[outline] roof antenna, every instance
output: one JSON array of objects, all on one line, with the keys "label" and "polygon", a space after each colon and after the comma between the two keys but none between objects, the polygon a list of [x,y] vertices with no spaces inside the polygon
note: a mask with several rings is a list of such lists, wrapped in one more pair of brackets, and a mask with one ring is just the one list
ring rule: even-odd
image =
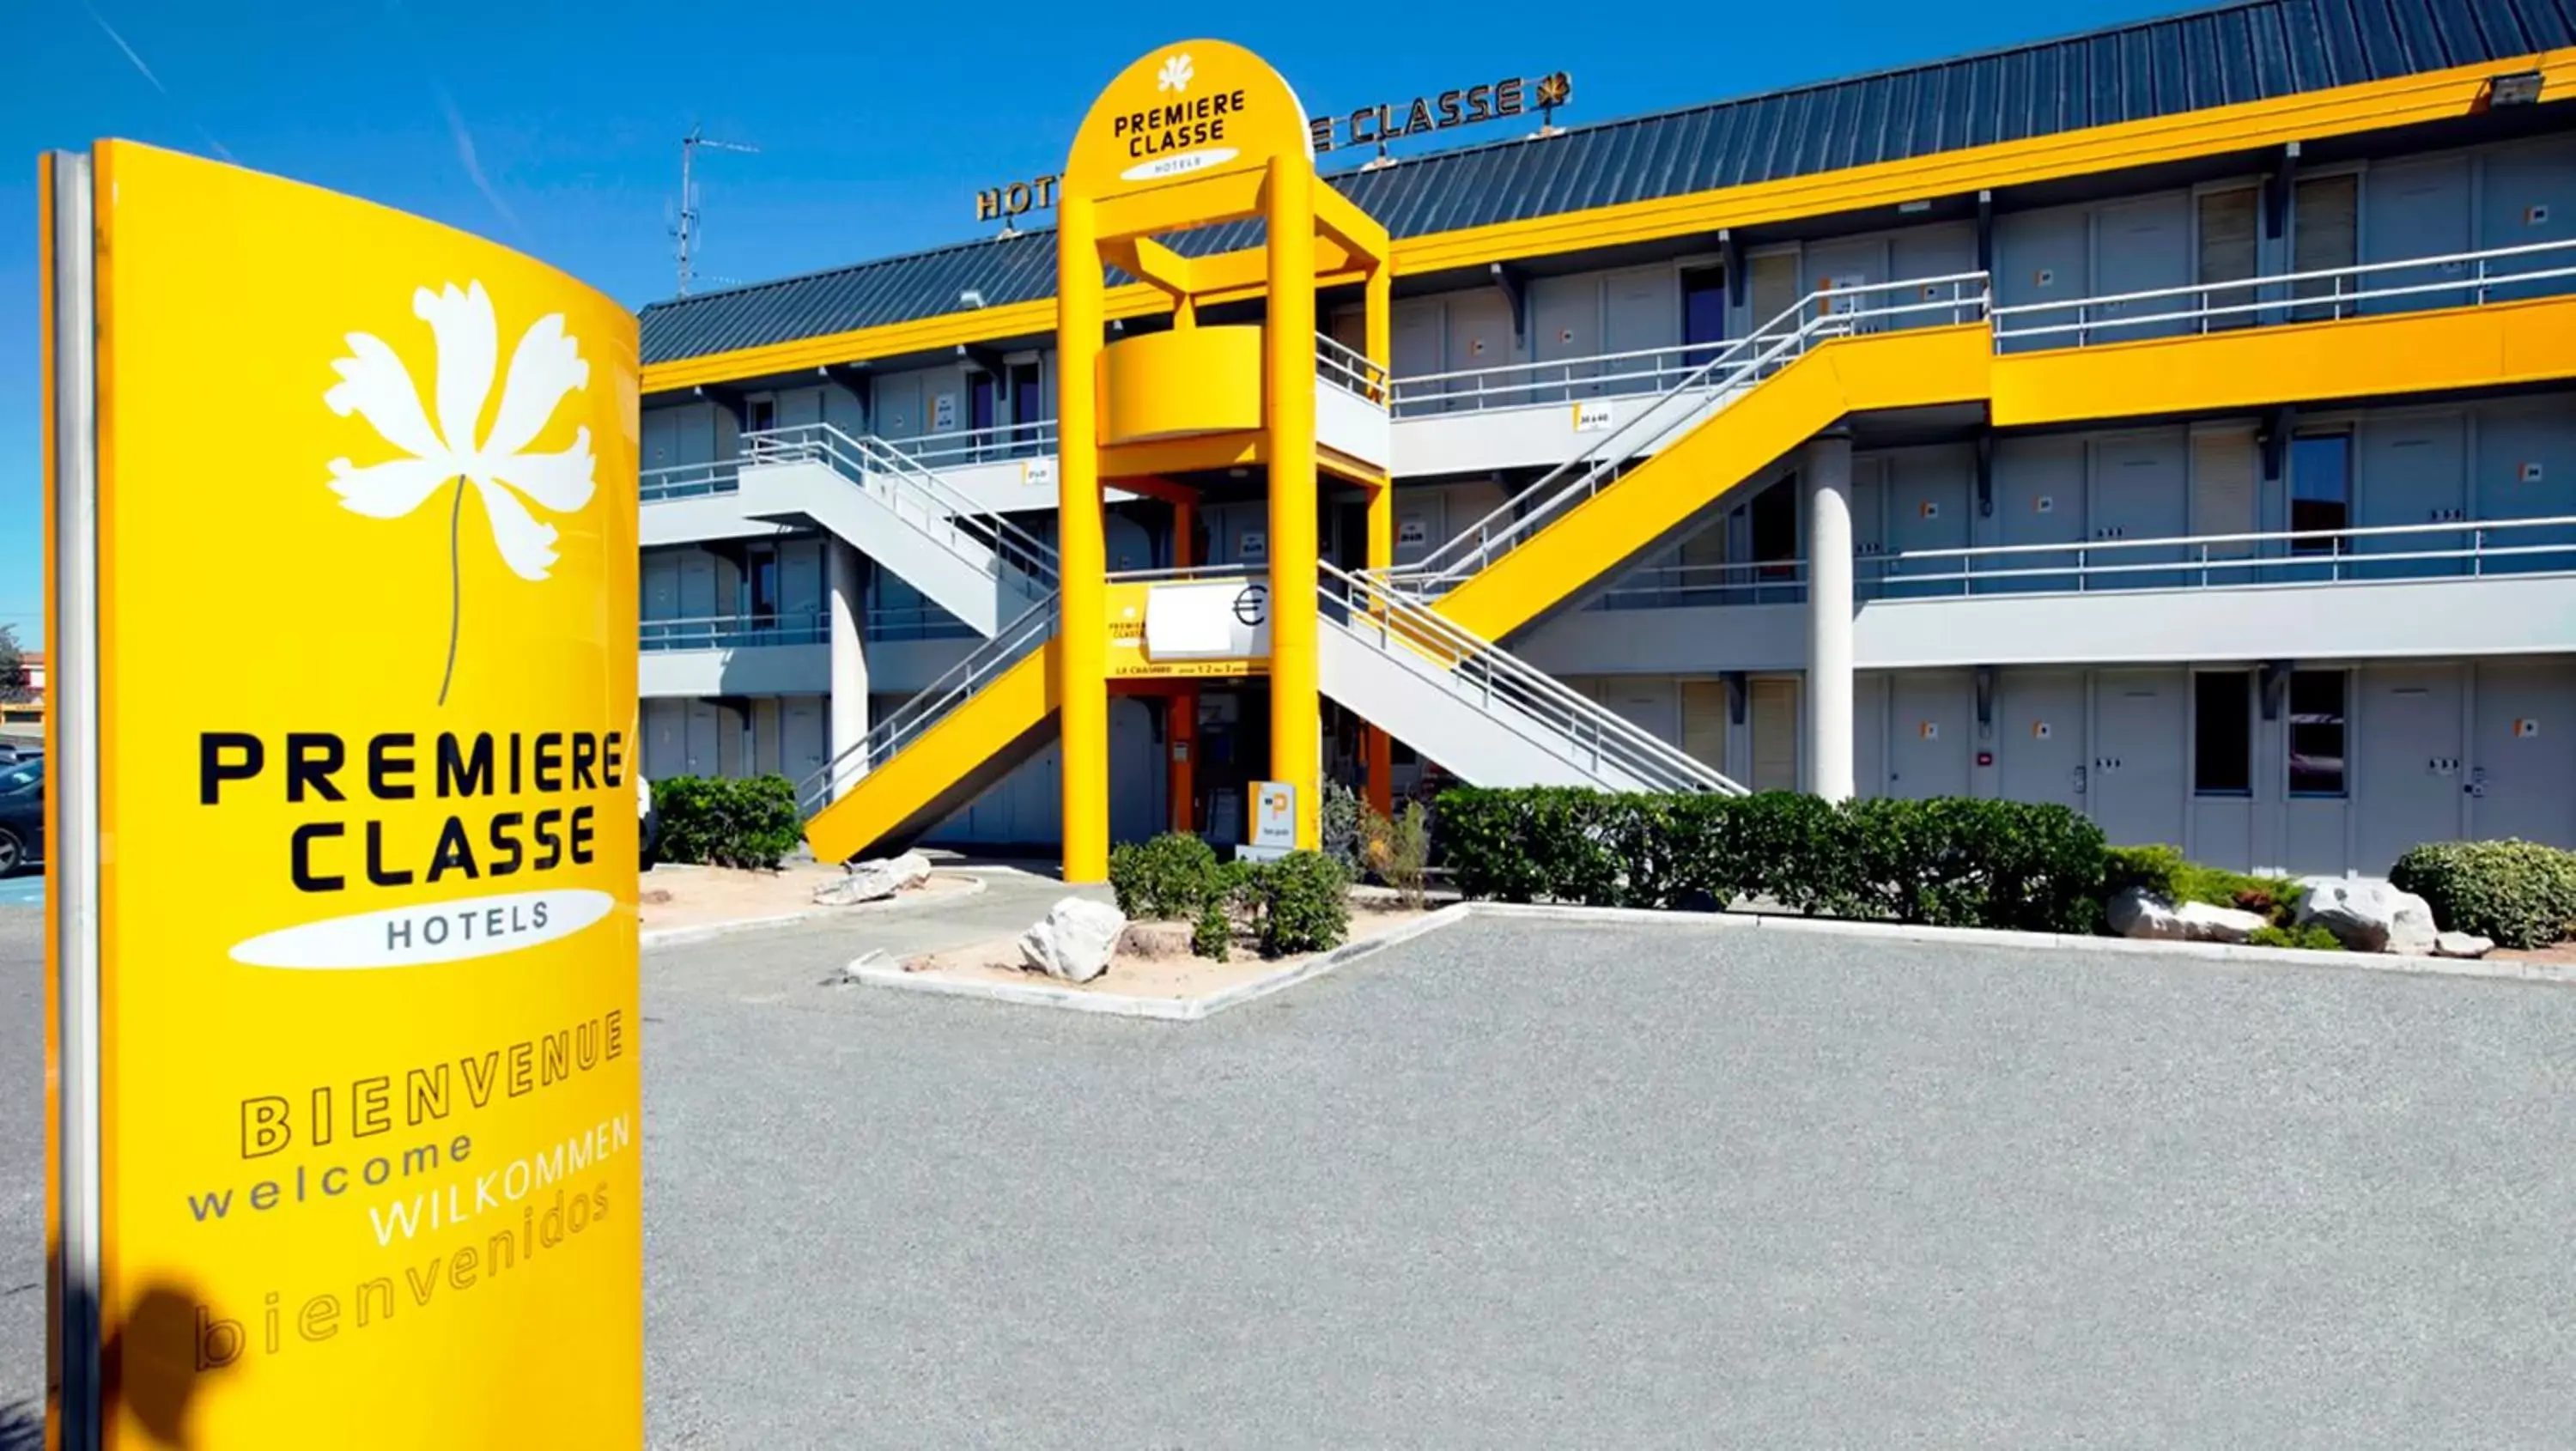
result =
[{"label": "roof antenna", "polygon": [[700,215],[693,177],[694,155],[701,148],[757,155],[758,147],[704,137],[702,126],[694,125],[681,142],[682,157],[680,198],[672,233],[676,240],[677,296],[688,296],[693,277],[693,254],[700,237]]}]

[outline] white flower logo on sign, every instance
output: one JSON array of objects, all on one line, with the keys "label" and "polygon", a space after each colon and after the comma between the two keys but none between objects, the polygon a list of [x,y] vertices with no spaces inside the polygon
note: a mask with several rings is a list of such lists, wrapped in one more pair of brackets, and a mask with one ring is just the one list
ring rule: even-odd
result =
[{"label": "white flower logo on sign", "polygon": [[330,461],[331,487],[347,509],[372,518],[405,517],[452,481],[450,534],[451,614],[447,662],[438,697],[443,706],[452,679],[461,607],[461,516],[466,484],[473,484],[500,558],[523,580],[545,581],[556,559],[557,529],[534,518],[521,495],[553,514],[573,514],[587,505],[595,490],[589,429],[580,427],[569,449],[550,453],[525,452],[568,393],[586,389],[590,369],[559,313],[540,318],[526,330],[513,352],[492,426],[478,444],[475,433],[493,385],[498,357],[497,323],[491,300],[478,280],[460,292],[455,285],[415,291],[412,311],[429,326],[436,347],[435,426],[423,408],[421,395],[402,359],[383,340],[362,331],[345,335],[350,354],[331,364],[341,380],[323,395],[335,415],[361,415],[401,456],[360,468],[344,457]]},{"label": "white flower logo on sign", "polygon": [[1158,75],[1158,91],[1168,91],[1178,94],[1185,94],[1194,73],[1191,56],[1186,53],[1176,53],[1165,61]]}]

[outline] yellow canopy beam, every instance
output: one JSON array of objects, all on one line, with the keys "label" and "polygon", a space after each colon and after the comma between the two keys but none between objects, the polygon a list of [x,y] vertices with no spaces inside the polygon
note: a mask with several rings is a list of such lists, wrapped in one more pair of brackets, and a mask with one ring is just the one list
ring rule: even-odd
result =
[{"label": "yellow canopy beam", "polygon": [[1104,199],[1095,204],[1103,244],[1138,237],[1156,236],[1258,216],[1262,205],[1263,173],[1256,171],[1206,177]]},{"label": "yellow canopy beam", "polygon": [[1343,248],[1346,264],[1362,271],[1375,271],[1385,267],[1391,257],[1392,241],[1384,226],[1330,185],[1319,184],[1313,189],[1315,224],[1320,235]]}]

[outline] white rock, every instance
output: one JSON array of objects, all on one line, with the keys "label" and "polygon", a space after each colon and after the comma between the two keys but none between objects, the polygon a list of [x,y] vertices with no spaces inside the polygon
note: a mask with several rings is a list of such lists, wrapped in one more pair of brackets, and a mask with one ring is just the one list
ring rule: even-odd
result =
[{"label": "white rock", "polygon": [[2418,896],[2398,891],[2385,881],[2320,876],[2303,879],[2299,885],[2304,889],[2296,919],[2298,925],[2321,924],[2351,951],[2420,956],[2434,952],[2437,929],[2430,907]]},{"label": "white rock", "polygon": [[2448,958],[2474,959],[2481,958],[2496,946],[2491,939],[2459,931],[2443,931],[2436,936],[2433,955]]},{"label": "white rock", "polygon": [[860,861],[847,864],[843,877],[825,883],[814,890],[814,901],[823,906],[851,905],[890,897],[927,879],[932,869],[929,859],[917,852],[907,852],[895,858]]},{"label": "white rock", "polygon": [[1087,982],[1105,973],[1128,920],[1114,905],[1069,896],[1054,905],[1045,918],[1024,933],[1018,944],[1023,959],[1031,969],[1072,982]]},{"label": "white rock", "polygon": [[2242,943],[2256,930],[2266,925],[2266,918],[2257,913],[2196,902],[2176,904],[2134,886],[2114,895],[2106,905],[2106,917],[2114,933],[2134,939]]}]

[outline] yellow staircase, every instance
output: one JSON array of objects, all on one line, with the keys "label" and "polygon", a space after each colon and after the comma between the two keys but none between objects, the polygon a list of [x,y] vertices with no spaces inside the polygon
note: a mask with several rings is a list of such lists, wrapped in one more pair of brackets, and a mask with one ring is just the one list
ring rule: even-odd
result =
[{"label": "yellow staircase", "polygon": [[1848,414],[1863,410],[1981,401],[1986,395],[1991,343],[1985,326],[1976,324],[1828,339],[1758,382],[1671,444],[1568,502],[1483,554],[1486,562],[1442,593],[1436,604],[1441,613],[1480,637],[1502,639],[1673,532],[1740,483]]},{"label": "yellow staircase", "polygon": [[[1054,735],[1058,676],[1054,601],[1050,598],[879,724],[862,743],[806,784],[806,840],[819,861],[835,862],[902,849],[1041,751]],[[864,762],[865,772],[836,797],[831,793],[836,773],[854,774]]]},{"label": "yellow staircase", "polygon": [[1479,637],[1503,640],[1673,534],[1731,490],[1838,420],[1858,413],[1981,403],[1994,427],[2025,427],[2527,384],[2576,377],[2576,296],[2247,328],[2037,351],[1998,353],[1990,322],[1862,332],[1888,315],[1862,312],[1843,321],[1817,311],[1832,300],[1822,293],[1720,358],[1692,401],[1687,385],[1646,406],[1633,421],[1392,581]]}]

